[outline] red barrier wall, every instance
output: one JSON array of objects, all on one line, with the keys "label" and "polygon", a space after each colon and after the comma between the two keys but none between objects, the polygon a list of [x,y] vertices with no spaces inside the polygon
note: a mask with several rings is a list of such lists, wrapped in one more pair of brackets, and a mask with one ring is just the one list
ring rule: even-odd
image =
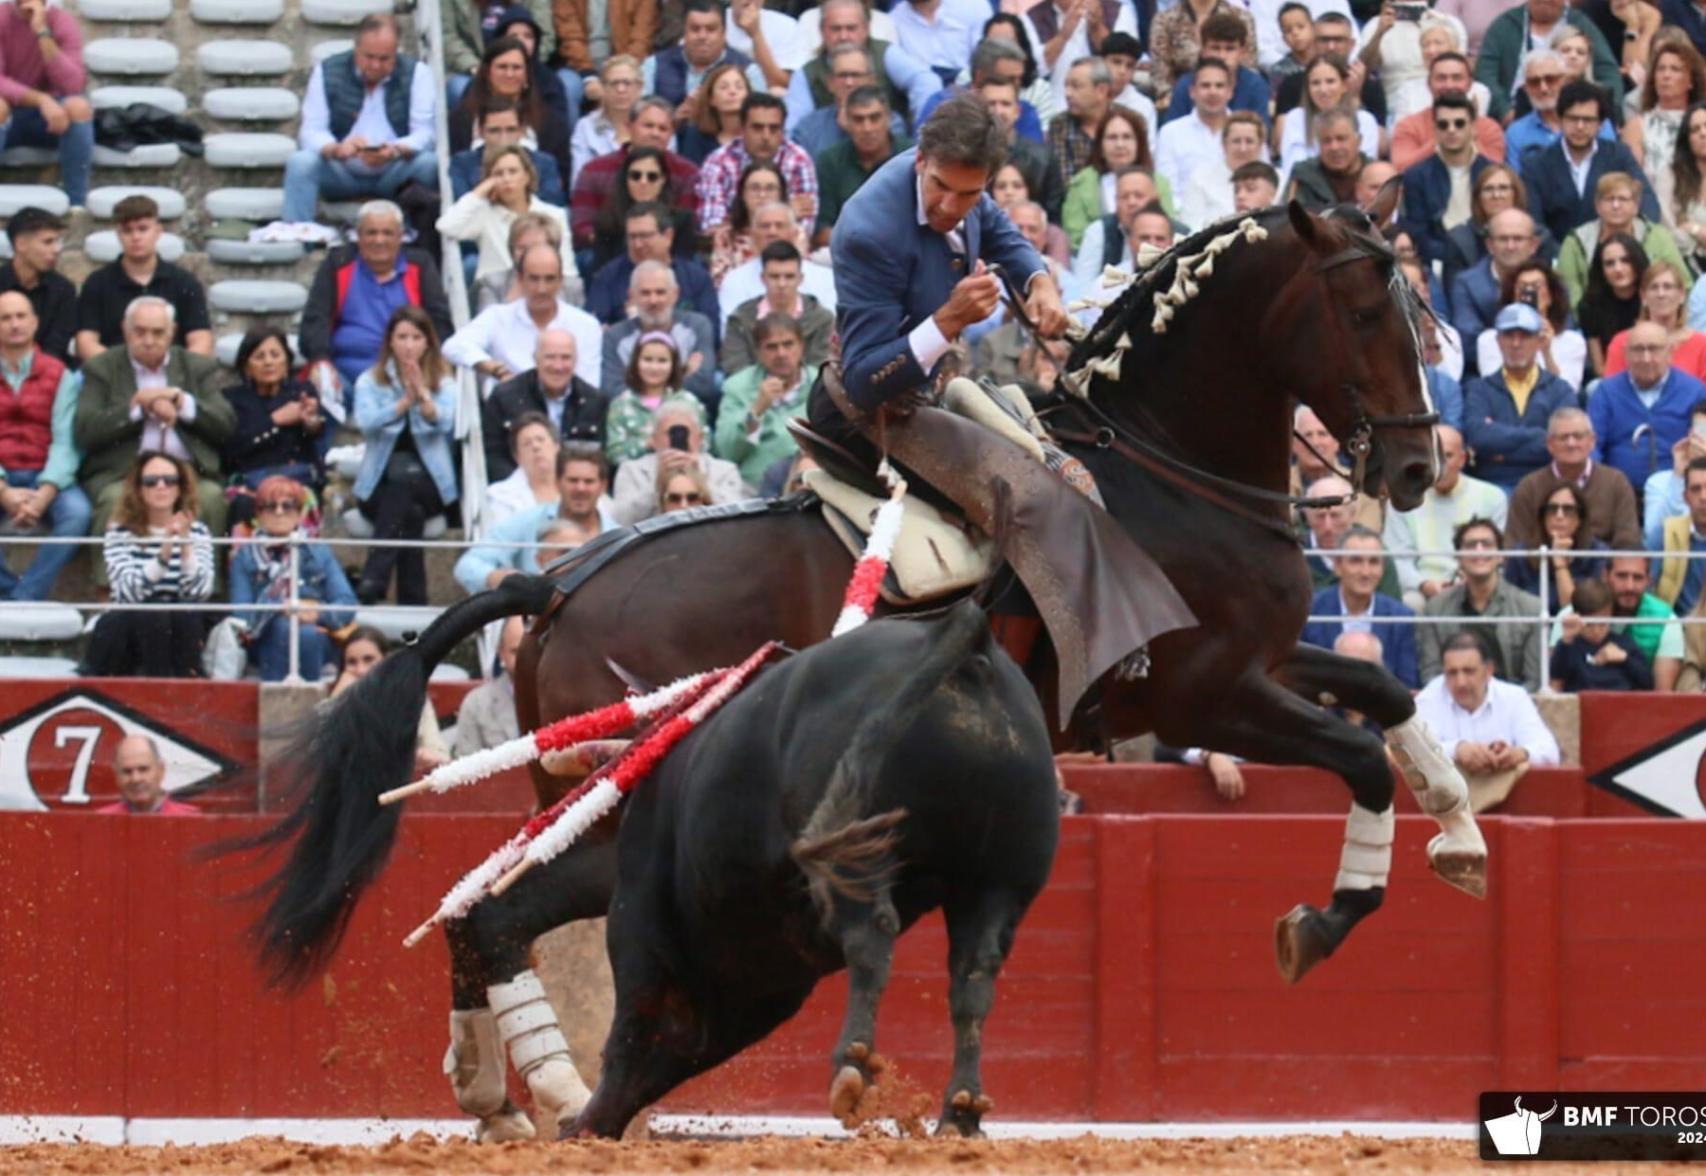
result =
[{"label": "red barrier wall", "polygon": [[[1422,857],[1431,822],[1402,818],[1388,904],[1296,989],[1283,986],[1272,963],[1272,921],[1298,901],[1326,899],[1342,833],[1342,817],[1106,817],[1068,819],[1052,883],[1023,927],[987,1033],[987,1082],[1003,1116],[1109,1120],[1381,1117],[1465,1121],[1477,1090],[1496,1087],[1695,1088],[1706,1049],[1698,979],[1706,965],[1706,828],[1697,822],[1488,820],[1494,867],[1491,899],[1479,904],[1430,879]],[[386,879],[360,910],[345,948],[324,982],[289,1000],[263,993],[240,938],[251,909],[231,899],[255,874],[190,861],[191,852],[217,838],[258,829],[257,818],[147,819],[0,815],[0,1112],[161,1116],[455,1116],[439,1066],[445,1045],[446,958],[438,937],[409,953],[398,942],[458,874],[512,830],[512,818],[410,816]],[[672,1110],[820,1112],[844,985],[829,980],[798,1019],[730,1064],[671,1097]],[[941,971],[946,940],[934,918],[904,938],[882,1015],[879,1048],[933,1093],[946,1078],[950,1044]]]}]

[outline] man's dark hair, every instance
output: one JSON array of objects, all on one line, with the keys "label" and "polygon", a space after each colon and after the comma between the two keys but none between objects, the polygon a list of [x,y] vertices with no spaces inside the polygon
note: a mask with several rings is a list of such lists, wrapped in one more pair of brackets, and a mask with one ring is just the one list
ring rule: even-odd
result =
[{"label": "man's dark hair", "polygon": [[1463,65],[1466,69],[1470,69],[1470,63],[1467,57],[1461,53],[1449,50],[1441,53],[1428,65],[1430,74],[1433,68],[1442,62],[1455,62]]},{"label": "man's dark hair", "polygon": [[527,411],[520,414],[510,423],[508,431],[508,448],[512,458],[516,457],[519,437],[524,429],[535,426],[543,426],[554,440],[558,439],[557,429],[546,414],[535,411]]},{"label": "man's dark hair", "polygon": [[1222,73],[1230,84],[1236,77],[1234,68],[1225,61],[1214,57],[1204,57],[1198,60],[1196,68],[1193,72],[1193,80],[1201,75],[1205,69],[1213,69]]},{"label": "man's dark hair", "polygon": [[926,121],[918,136],[918,152],[924,157],[948,164],[971,167],[993,175],[1006,158],[1006,131],[981,100],[972,94],[961,93],[942,102]]},{"label": "man's dark hair", "polygon": [[1603,122],[1608,116],[1608,102],[1605,92],[1597,85],[1584,79],[1567,83],[1561,90],[1556,109],[1560,116],[1566,115],[1572,107],[1591,102],[1595,107],[1598,117],[1598,121]]},{"label": "man's dark hair", "polygon": [[803,330],[798,320],[790,315],[773,311],[757,321],[754,328],[754,343],[761,344],[778,332],[785,332],[793,335],[803,341]]},{"label": "man's dark hair", "polygon": [[1097,48],[1098,55],[1104,58],[1115,55],[1128,56],[1135,59],[1143,57],[1143,48],[1138,39],[1130,34],[1122,31],[1115,31],[1108,34]]},{"label": "man's dark hair", "polygon": [[21,237],[44,231],[64,232],[66,226],[62,218],[36,206],[26,206],[18,210],[10,219],[7,225],[8,238],[15,245]]},{"label": "man's dark hair", "polygon": [[1495,543],[1495,547],[1502,547],[1504,540],[1502,530],[1494,520],[1484,516],[1474,516],[1455,528],[1452,534],[1453,550],[1462,551],[1467,534],[1476,529],[1491,530]]},{"label": "man's dark hair", "polygon": [[1481,634],[1470,630],[1465,630],[1454,635],[1446,641],[1442,649],[1442,660],[1444,654],[1455,652],[1474,651],[1479,655],[1483,663],[1490,663],[1492,659]]},{"label": "man's dark hair", "polygon": [[121,227],[138,220],[149,219],[159,220],[159,206],[153,198],[142,194],[133,194],[118,201],[113,209],[112,219],[115,224]]},{"label": "man's dark hair", "polygon": [[752,91],[743,101],[740,109],[741,121],[744,126],[752,111],[772,109],[785,113],[785,105],[782,98],[765,91]]},{"label": "man's dark hair", "polygon": [[683,9],[683,22],[687,13],[712,14],[722,17],[724,13],[724,7],[720,0],[686,0]]},{"label": "man's dark hair", "polygon": [[477,120],[481,125],[492,115],[512,112],[517,114],[519,119],[523,117],[522,107],[514,97],[493,94],[488,96],[482,104],[477,115]]},{"label": "man's dark hair", "polygon": [[1612,603],[1612,591],[1601,579],[1585,579],[1576,583],[1572,598],[1572,606],[1578,616],[1584,616],[1610,607]]},{"label": "man's dark hair", "polygon": [[1326,24],[1341,25],[1354,30],[1354,25],[1350,17],[1340,12],[1332,11],[1322,14],[1314,19],[1314,24],[1318,26]]},{"label": "man's dark hair", "polygon": [[1200,39],[1205,44],[1210,41],[1232,43],[1242,46],[1247,43],[1248,33],[1243,20],[1234,12],[1224,11],[1210,16],[1202,25]]},{"label": "man's dark hair", "polygon": [[638,219],[653,217],[659,232],[673,231],[674,223],[668,210],[661,204],[655,201],[641,201],[629,207],[624,216],[624,225]]},{"label": "man's dark hair", "polygon": [[1446,93],[1435,98],[1432,104],[1432,109],[1436,112],[1447,109],[1461,110],[1467,114],[1472,126],[1476,116],[1475,106],[1466,94],[1456,93]]},{"label": "man's dark hair", "polygon": [[1257,160],[1244,164],[1233,170],[1230,177],[1233,184],[1259,179],[1267,180],[1277,189],[1279,185],[1279,174],[1272,165],[1263,161]]},{"label": "man's dark hair", "polygon": [[1341,548],[1350,540],[1354,538],[1373,540],[1377,545],[1383,545],[1380,534],[1361,524],[1353,524],[1343,535],[1340,540]]},{"label": "man's dark hair", "polygon": [[1684,484],[1686,488],[1688,476],[1695,472],[1706,472],[1706,457],[1697,457],[1689,461],[1684,471]]},{"label": "man's dark hair", "polygon": [[777,240],[766,245],[760,253],[761,272],[763,265],[773,262],[790,262],[801,263],[802,259],[799,250],[793,243],[783,240]]},{"label": "man's dark hair", "polygon": [[1288,12],[1295,10],[1301,11],[1314,22],[1313,13],[1307,5],[1296,0],[1288,0],[1288,2],[1282,5],[1277,14],[1276,19],[1281,21]]},{"label": "man's dark hair", "polygon": [[996,64],[1002,61],[1016,61],[1023,66],[1026,62],[1025,54],[1015,43],[1004,39],[986,37],[975,46],[970,61],[970,76],[974,87],[982,80],[990,75]]},{"label": "man's dark hair", "polygon": [[874,84],[866,84],[858,87],[849,93],[845,104],[846,110],[861,109],[874,104],[883,106],[886,111],[889,107],[887,96],[881,88]]},{"label": "man's dark hair", "polygon": [[593,464],[598,468],[600,479],[608,482],[610,475],[610,464],[601,444],[594,442],[576,442],[564,442],[558,453],[555,470],[556,476],[560,481],[569,464],[576,462]]},{"label": "man's dark hair", "polygon": [[[1689,414],[1691,418],[1695,416],[1706,416],[1706,399],[1696,401],[1691,407]],[[14,225],[17,220],[14,218]]]}]

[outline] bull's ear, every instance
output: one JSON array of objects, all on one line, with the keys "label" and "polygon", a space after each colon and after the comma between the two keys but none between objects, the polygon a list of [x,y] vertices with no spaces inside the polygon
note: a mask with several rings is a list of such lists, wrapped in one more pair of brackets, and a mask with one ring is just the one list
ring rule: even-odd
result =
[{"label": "bull's ear", "polygon": [[1322,235],[1315,221],[1315,217],[1295,198],[1288,203],[1287,210],[1290,221],[1299,238],[1311,248],[1320,248]]},{"label": "bull's ear", "polygon": [[1378,227],[1386,224],[1396,209],[1402,194],[1402,178],[1394,175],[1384,183],[1371,202],[1363,209]]}]

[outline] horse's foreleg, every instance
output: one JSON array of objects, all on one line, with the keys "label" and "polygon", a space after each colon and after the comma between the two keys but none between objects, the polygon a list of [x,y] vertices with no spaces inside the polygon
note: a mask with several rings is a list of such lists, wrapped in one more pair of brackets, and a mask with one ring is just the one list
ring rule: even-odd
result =
[{"label": "horse's foreleg", "polygon": [[1365,714],[1383,727],[1395,761],[1420,808],[1437,821],[1442,831],[1430,841],[1427,852],[1430,864],[1440,879],[1478,898],[1486,897],[1487,847],[1472,813],[1466,782],[1422,719],[1416,715],[1413,700],[1401,683],[1377,664],[1346,657],[1315,647],[1300,644],[1280,672],[1281,679],[1311,701],[1323,701],[1324,696]]}]

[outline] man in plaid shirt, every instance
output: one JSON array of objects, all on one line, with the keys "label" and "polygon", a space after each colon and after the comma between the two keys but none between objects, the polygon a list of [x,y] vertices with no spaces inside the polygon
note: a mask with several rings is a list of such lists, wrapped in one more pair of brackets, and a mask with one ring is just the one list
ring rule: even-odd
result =
[{"label": "man in plaid shirt", "polygon": [[630,114],[630,141],[627,146],[587,162],[575,179],[570,199],[569,214],[573,243],[576,250],[593,247],[599,213],[621,185],[628,152],[635,147],[652,146],[664,152],[676,209],[681,212],[693,213],[697,200],[695,190],[700,170],[688,160],[667,149],[674,132],[673,107],[667,100],[653,96],[639,100]]},{"label": "man in plaid shirt", "polygon": [[772,162],[780,169],[788,190],[789,202],[802,223],[814,223],[816,214],[817,176],[812,158],[800,145],[784,139],[785,105],[781,98],[767,92],[753,92],[742,102],[742,135],[712,153],[704,161],[697,185],[699,228],[706,235],[724,223],[737,196],[740,176],[750,162],[758,161]]},{"label": "man in plaid shirt", "polygon": [[1068,71],[1065,84],[1067,109],[1050,120],[1047,130],[1047,145],[1058,166],[1063,186],[1069,186],[1076,173],[1089,164],[1097,133],[1112,102],[1112,74],[1102,58],[1086,57],[1073,62]]}]

